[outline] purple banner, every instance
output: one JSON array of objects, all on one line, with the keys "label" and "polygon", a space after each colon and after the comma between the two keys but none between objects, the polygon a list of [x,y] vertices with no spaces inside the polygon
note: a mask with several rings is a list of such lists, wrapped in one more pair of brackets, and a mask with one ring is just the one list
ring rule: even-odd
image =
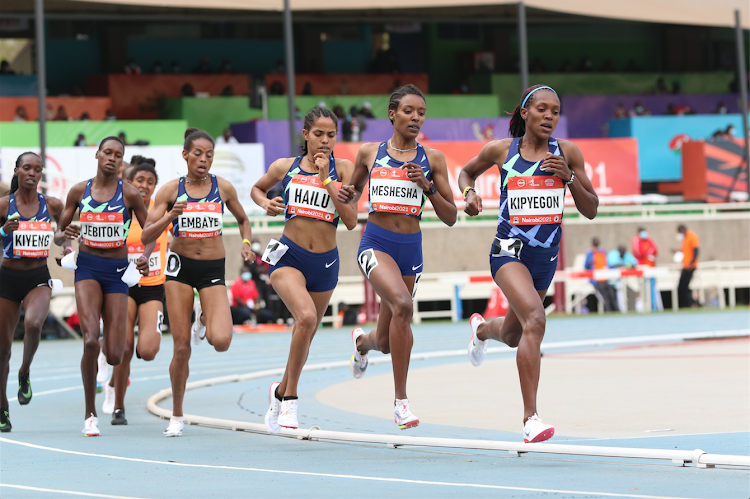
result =
[{"label": "purple banner", "polygon": [[715,112],[719,104],[723,103],[729,114],[739,113],[739,94],[682,95],[677,93],[668,95],[607,95],[585,96],[562,96],[562,113],[568,120],[568,128],[570,138],[596,138],[608,136],[608,121],[616,117],[615,113],[618,105],[622,104],[627,112],[631,112],[638,102],[653,115],[668,115],[670,105],[679,111],[685,110],[681,106],[687,106],[696,114],[711,114]]},{"label": "purple banner", "polygon": [[[509,118],[484,118],[480,119],[466,118],[455,119],[445,118],[426,119],[418,140],[455,141],[485,141],[508,137]],[[288,121],[255,121],[231,125],[232,132],[239,142],[252,142],[263,143],[266,168],[276,159],[290,156]],[[393,135],[393,126],[388,119],[368,119],[366,128],[362,133],[361,142],[383,142]],[[562,116],[554,134],[558,138],[568,138],[568,118]],[[297,142],[301,144],[303,120],[297,120]],[[341,133],[343,121],[339,125],[339,140],[344,139]]]}]

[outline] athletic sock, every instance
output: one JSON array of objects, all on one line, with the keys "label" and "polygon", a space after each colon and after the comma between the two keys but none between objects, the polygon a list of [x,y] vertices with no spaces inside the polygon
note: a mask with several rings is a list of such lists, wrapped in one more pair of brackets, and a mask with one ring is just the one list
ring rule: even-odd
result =
[{"label": "athletic sock", "polygon": [[283,397],[279,395],[278,391],[278,387],[281,385],[277,385],[276,390],[275,388],[274,394],[275,398],[280,401],[283,401]]},{"label": "athletic sock", "polygon": [[282,401],[291,400],[296,400],[299,398],[296,396],[284,396],[282,399]]}]

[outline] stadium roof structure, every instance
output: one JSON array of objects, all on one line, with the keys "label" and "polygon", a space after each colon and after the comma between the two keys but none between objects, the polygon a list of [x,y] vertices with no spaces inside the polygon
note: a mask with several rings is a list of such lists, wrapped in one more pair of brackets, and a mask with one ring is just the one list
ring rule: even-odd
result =
[{"label": "stadium roof structure", "polygon": [[[750,3],[746,0],[523,0],[526,7],[555,12],[599,18],[670,24],[729,27],[734,25],[734,10],[740,10],[743,29],[750,29]],[[290,0],[291,10],[296,12],[333,11],[427,9],[457,7],[513,5],[520,2],[513,0]],[[216,9],[240,11],[284,11],[284,0],[178,0],[72,0],[76,3],[92,3],[164,8],[193,9]]]}]

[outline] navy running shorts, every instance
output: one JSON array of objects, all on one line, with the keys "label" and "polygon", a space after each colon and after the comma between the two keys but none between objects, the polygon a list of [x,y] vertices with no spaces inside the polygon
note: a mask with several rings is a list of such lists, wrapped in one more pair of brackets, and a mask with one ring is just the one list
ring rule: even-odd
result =
[{"label": "navy running shorts", "polygon": [[559,249],[557,245],[550,248],[534,247],[523,244],[520,239],[501,239],[497,237],[493,242],[490,254],[490,265],[493,278],[499,269],[505,264],[511,262],[519,262],[525,265],[530,272],[536,290],[547,290],[553,280],[556,268]]},{"label": "navy running shorts", "polygon": [[310,292],[326,292],[334,289],[337,285],[340,266],[338,248],[322,253],[315,253],[308,251],[296,244],[283,234],[279,241],[289,248],[279,260],[276,265],[269,265],[268,271],[269,277],[276,270],[283,267],[291,267],[300,271],[306,279],[306,289]]},{"label": "navy running shorts", "polygon": [[129,292],[129,286],[121,280],[127,268],[128,268],[129,262],[127,258],[107,258],[79,251],[77,258],[77,268],[75,272],[75,282],[86,280],[94,280],[99,283],[103,294],[107,294],[122,293],[127,295]]},{"label": "navy running shorts", "polygon": [[402,276],[412,276],[421,274],[423,270],[422,237],[421,232],[410,234],[400,234],[385,229],[368,221],[360,243],[358,253],[358,260],[360,265],[367,277],[377,264],[371,251],[378,251],[388,254],[398,265]]}]

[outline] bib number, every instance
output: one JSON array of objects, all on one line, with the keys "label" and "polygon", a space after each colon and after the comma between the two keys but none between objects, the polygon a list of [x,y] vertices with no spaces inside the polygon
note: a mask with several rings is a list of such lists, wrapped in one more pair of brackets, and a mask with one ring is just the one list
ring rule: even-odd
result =
[{"label": "bib number", "polygon": [[268,244],[261,258],[265,262],[271,265],[276,265],[278,262],[288,250],[290,248],[288,246],[274,239],[271,239]]},{"label": "bib number", "polygon": [[519,259],[523,246],[523,242],[519,239],[514,238],[504,239],[495,238],[492,250],[492,255],[497,257],[504,256]]},{"label": "bib number", "polygon": [[373,249],[369,248],[360,253],[358,257],[358,262],[368,280],[373,269],[377,267],[379,263]]},{"label": "bib number", "polygon": [[171,277],[177,277],[181,269],[181,260],[179,255],[175,253],[170,250],[167,250],[165,274]]}]

